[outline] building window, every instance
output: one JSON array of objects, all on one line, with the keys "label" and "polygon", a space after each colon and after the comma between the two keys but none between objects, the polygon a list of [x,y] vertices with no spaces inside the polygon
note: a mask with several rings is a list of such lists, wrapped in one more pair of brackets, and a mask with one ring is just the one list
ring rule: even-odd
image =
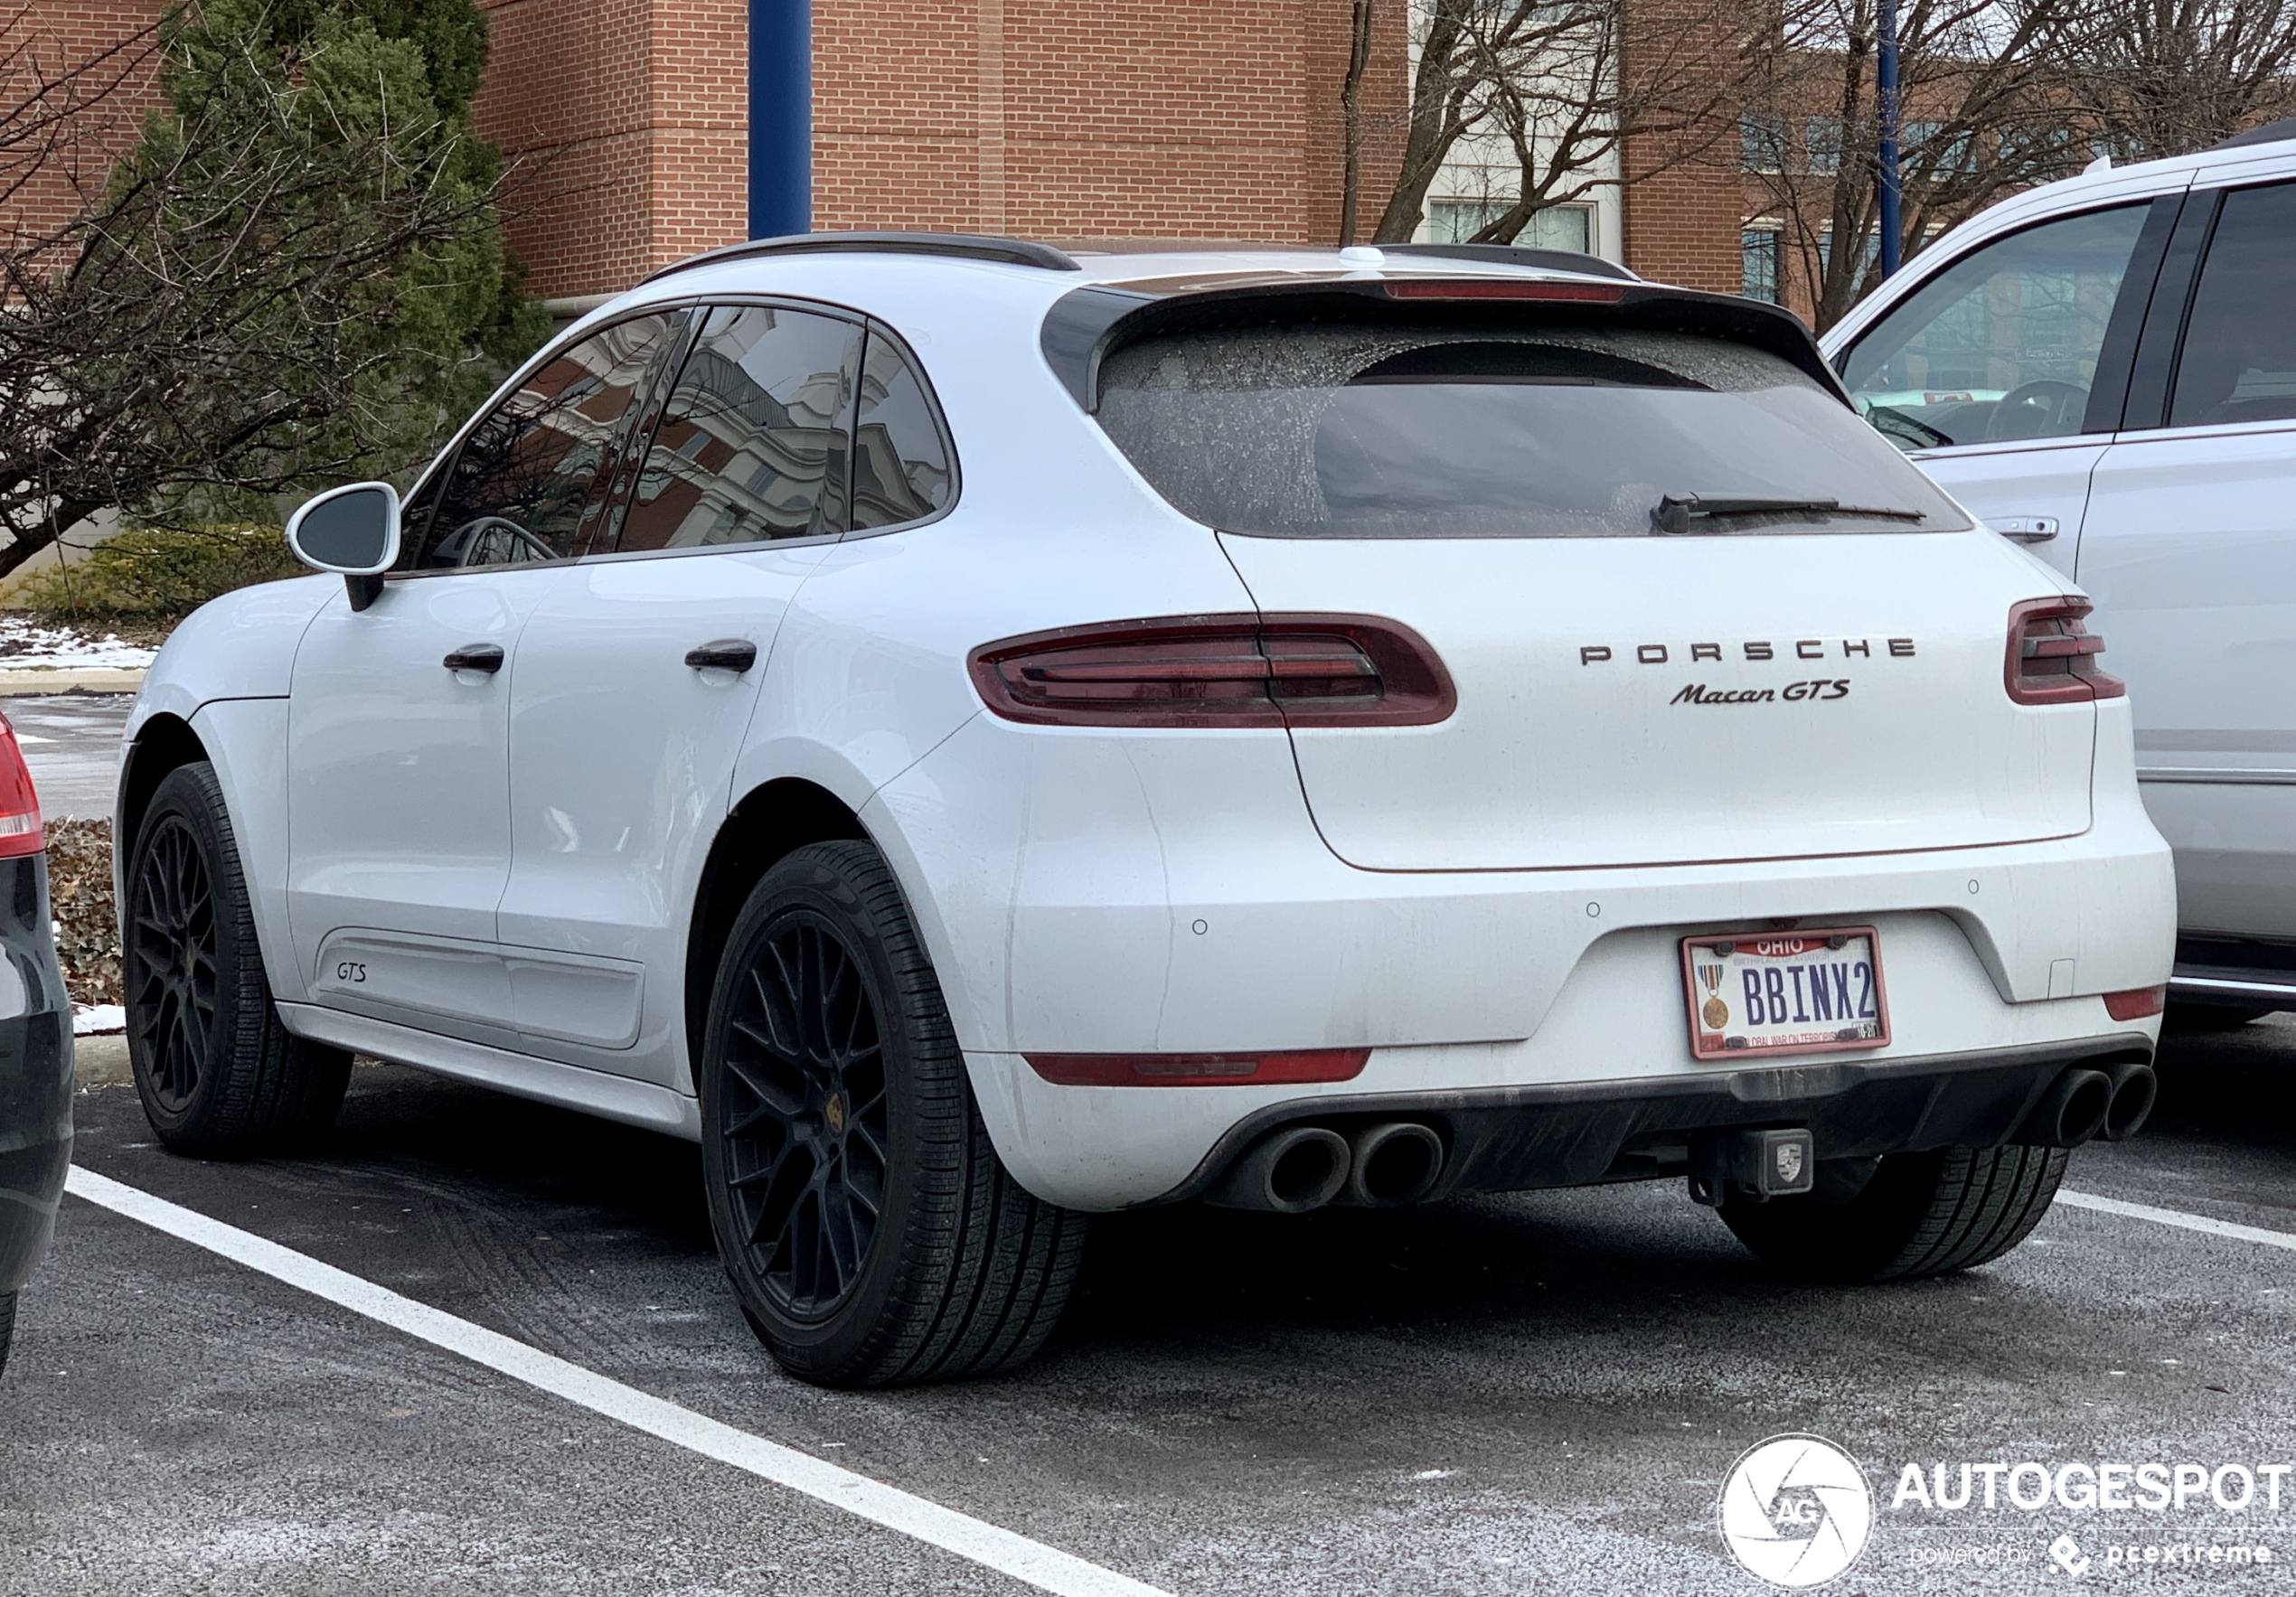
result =
[{"label": "building window", "polygon": [[[1524,246],[1592,253],[1594,207],[1583,205],[1559,205],[1542,208],[1534,213],[1514,241]],[[1479,231],[1503,217],[1515,202],[1507,198],[1435,199],[1429,205],[1430,241],[1444,243],[1471,242]]]},{"label": "building window", "polygon": [[1751,228],[1742,230],[1742,293],[1746,297],[1773,304],[1780,303],[1781,274],[1781,234],[1776,229]]},{"label": "building window", "polygon": [[1439,199],[1430,202],[1428,217],[1431,242],[1457,243],[1473,240],[1474,235],[1497,220],[1511,208],[1511,200],[1490,198]]},{"label": "building window", "polygon": [[1840,171],[1842,143],[1842,122],[1840,117],[1820,117],[1804,119],[1803,140],[1806,168],[1809,172],[1821,174]]},{"label": "building window", "polygon": [[1756,172],[1776,172],[1783,167],[1786,144],[1784,118],[1776,113],[1749,114],[1740,117],[1739,127],[1742,168]]}]

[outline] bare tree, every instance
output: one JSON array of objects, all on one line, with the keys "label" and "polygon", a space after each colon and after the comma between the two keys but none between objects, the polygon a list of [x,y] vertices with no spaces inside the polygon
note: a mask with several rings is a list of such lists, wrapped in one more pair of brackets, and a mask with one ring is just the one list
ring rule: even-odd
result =
[{"label": "bare tree", "polygon": [[493,214],[500,182],[491,162],[469,163],[462,126],[425,115],[421,95],[378,80],[376,62],[401,59],[351,48],[290,60],[210,38],[195,61],[177,36],[165,45],[169,70],[198,73],[195,89],[150,117],[134,154],[115,165],[80,146],[94,108],[148,77],[156,31],[61,73],[33,70],[33,51],[20,42],[0,53],[15,70],[0,108],[0,198],[22,198],[61,176],[72,191],[61,221],[37,221],[41,210],[20,204],[0,246],[0,575],[13,570],[91,513],[214,497],[271,495],[357,467],[390,469],[451,419],[452,397],[482,383],[490,357],[456,331],[485,319],[471,302],[503,293]]},{"label": "bare tree", "polygon": [[2170,155],[2203,148],[2258,123],[2296,114],[2296,0],[2124,0],[2109,28],[2097,29],[2072,65],[2075,96],[2116,149],[2133,155]]},{"label": "bare tree", "polygon": [[[2111,19],[2104,0],[1905,0],[1899,10],[1901,253],[1910,259],[1929,239],[2011,192],[2069,174],[2090,161],[2096,118],[2084,113],[2072,65]],[[1763,70],[1748,80],[1740,127],[1746,167],[1809,293],[1816,325],[1831,326],[1878,278],[1879,146],[1874,71],[1877,41],[1874,0],[1791,0],[1774,22],[1775,45],[1762,54]]]},{"label": "bare tree", "polygon": [[1474,234],[1477,241],[1512,242],[1541,209],[1574,201],[1611,182],[1630,143],[1648,152],[1632,176],[1644,177],[1676,163],[1698,160],[1729,131],[1746,10],[1743,0],[1689,0],[1654,18],[1641,14],[1633,0],[1419,0],[1417,47],[1399,173],[1373,234],[1379,242],[1405,241],[1417,229],[1440,173],[1464,151],[1483,155],[1514,170],[1503,206]]}]

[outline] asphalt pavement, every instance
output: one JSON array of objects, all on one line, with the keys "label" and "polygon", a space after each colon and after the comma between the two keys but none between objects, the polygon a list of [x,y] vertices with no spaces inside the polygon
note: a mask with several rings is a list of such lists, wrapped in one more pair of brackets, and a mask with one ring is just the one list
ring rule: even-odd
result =
[{"label": "asphalt pavement", "polygon": [[58,819],[107,820],[111,816],[121,736],[134,699],[131,693],[19,696],[0,700],[0,709],[14,730],[33,774],[44,816]]},{"label": "asphalt pavement", "polygon": [[[2069,1188],[2186,1217],[2179,1226],[2061,1204],[2026,1246],[1994,1266],[1947,1280],[1855,1291],[1794,1286],[1768,1275],[1674,1182],[1284,1219],[1180,1207],[1100,1222],[1079,1301],[1044,1357],[1012,1376],[869,1395],[820,1393],[781,1376],[748,1333],[713,1259],[691,1147],[393,1067],[362,1067],[330,1142],[298,1160],[202,1165],[155,1147],[130,1089],[81,1094],[80,1165],[658,1398],[1172,1593],[1757,1592],[1717,1533],[1719,1484],[1745,1449],[1780,1432],[1822,1436],[1858,1459],[1874,1492],[1873,1529],[1841,1592],[2285,1589],[2286,1564],[2207,1564],[2208,1546],[2295,1548],[2296,1482],[2269,1512],[2257,1468],[2296,1460],[2296,1022],[2267,1019],[2230,1036],[2172,1038],[2156,1123],[2136,1142],[2075,1154]],[[23,1301],[16,1355],[0,1387],[0,1592],[1018,1592],[1030,1587],[943,1545],[890,1530],[495,1371],[95,1204],[68,1198],[54,1253]],[[2256,1501],[2228,1512],[2200,1490],[2177,1512],[2015,1507],[1933,1511],[1902,1498],[1903,1467],[1969,1462],[2188,1464],[2249,1469]],[[2106,1564],[2121,1544],[2201,1548],[2200,1564]],[[2086,1572],[2071,1576],[2047,1550],[2069,1534]]]}]

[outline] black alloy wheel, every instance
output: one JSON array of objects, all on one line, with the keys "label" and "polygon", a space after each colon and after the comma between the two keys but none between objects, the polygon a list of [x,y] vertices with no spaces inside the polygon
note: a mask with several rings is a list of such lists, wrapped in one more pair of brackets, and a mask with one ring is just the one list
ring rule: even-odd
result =
[{"label": "black alloy wheel", "polygon": [[304,1041],[287,1033],[273,1003],[240,852],[221,784],[211,764],[182,765],[164,776],[135,827],[126,869],[122,974],[131,1067],[146,1114],[162,1141],[177,1152],[220,1159],[280,1151],[309,1141],[332,1124],[349,1079],[351,1057],[341,1049]]},{"label": "black alloy wheel", "polygon": [[861,1386],[967,1376],[1010,1367],[1030,1358],[1051,1333],[1076,1279],[1085,1235],[1085,1217],[1035,1198],[1005,1170],[983,1123],[934,971],[890,869],[869,842],[840,841],[801,846],[764,872],[725,938],[696,1068],[707,1197],[720,1259],[752,1329],[786,1370],[824,1386]]},{"label": "black alloy wheel", "polygon": [[125,962],[129,1015],[148,1066],[153,1097],[171,1113],[181,1113],[190,1104],[205,1073],[217,1006],[216,932],[212,888],[196,838],[182,814],[166,814],[154,822],[131,888]]},{"label": "black alloy wheel", "polygon": [[775,923],[742,972],[728,1021],[721,1114],[727,1186],[743,1245],[775,1306],[795,1320],[818,1320],[845,1301],[856,1284],[884,1210],[889,1170],[885,1059],[876,1008],[859,964],[833,925],[817,913],[798,909]]}]

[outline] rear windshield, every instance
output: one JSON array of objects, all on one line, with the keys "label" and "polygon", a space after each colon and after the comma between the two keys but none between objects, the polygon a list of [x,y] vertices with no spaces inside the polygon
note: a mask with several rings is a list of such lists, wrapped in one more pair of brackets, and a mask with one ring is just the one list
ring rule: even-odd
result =
[{"label": "rear windshield", "polygon": [[1098,421],[1159,493],[1189,516],[1226,531],[1285,536],[1377,537],[1567,536],[1960,530],[1970,524],[1943,494],[1836,398],[1779,357],[1733,343],[1685,334],[1586,327],[1524,330],[1319,325],[1183,332],[1146,338],[1115,351],[1102,366]]}]

